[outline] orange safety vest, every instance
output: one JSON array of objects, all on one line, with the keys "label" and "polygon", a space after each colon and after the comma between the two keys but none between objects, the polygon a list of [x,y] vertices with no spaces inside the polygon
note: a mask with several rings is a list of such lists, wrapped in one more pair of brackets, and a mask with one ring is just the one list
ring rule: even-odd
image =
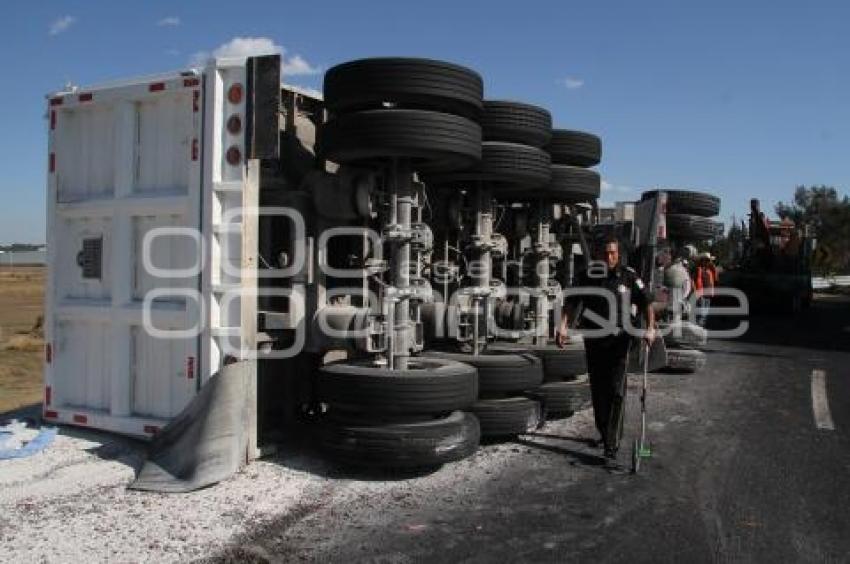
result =
[{"label": "orange safety vest", "polygon": [[698,266],[696,271],[695,282],[696,291],[703,290],[703,296],[712,296],[714,287],[716,282],[716,271],[715,266],[711,265],[707,267]]}]

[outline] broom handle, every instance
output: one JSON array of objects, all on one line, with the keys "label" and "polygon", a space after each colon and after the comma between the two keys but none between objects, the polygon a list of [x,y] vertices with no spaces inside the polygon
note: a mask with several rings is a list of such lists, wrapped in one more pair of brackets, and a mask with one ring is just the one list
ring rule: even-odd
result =
[{"label": "broom handle", "polygon": [[642,419],[641,424],[641,447],[642,449],[645,442],[646,430],[646,408],[647,382],[648,364],[650,351],[650,347],[647,342],[644,349],[645,351],[643,378],[643,384],[641,398],[641,415]]}]

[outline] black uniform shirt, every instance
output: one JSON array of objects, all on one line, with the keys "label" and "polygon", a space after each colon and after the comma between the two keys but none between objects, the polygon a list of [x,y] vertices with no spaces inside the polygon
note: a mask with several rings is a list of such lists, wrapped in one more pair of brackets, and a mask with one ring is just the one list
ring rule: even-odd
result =
[{"label": "black uniform shirt", "polygon": [[632,312],[632,305],[636,306],[638,312],[643,312],[651,301],[647,288],[636,272],[632,268],[619,265],[613,269],[607,269],[607,275],[602,276],[590,269],[580,272],[565,302],[580,314],[579,327],[587,329],[599,329],[600,325],[588,319],[580,309],[589,310],[606,320],[615,318],[610,316],[608,299],[598,295],[582,294],[579,289],[583,287],[607,290],[615,296],[616,309],[616,327],[624,328],[623,312]]}]

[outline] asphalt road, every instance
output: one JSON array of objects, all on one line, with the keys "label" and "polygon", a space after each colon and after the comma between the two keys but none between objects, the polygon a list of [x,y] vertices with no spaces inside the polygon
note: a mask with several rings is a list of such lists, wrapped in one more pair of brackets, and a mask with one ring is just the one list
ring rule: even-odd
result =
[{"label": "asphalt road", "polygon": [[[553,425],[517,441],[524,453],[480,479],[410,503],[374,498],[355,503],[334,498],[255,530],[245,537],[245,545],[262,546],[261,552],[272,559],[412,561],[450,561],[739,562],[829,562],[850,560],[850,330],[850,302],[846,299],[820,300],[796,318],[779,317],[751,319],[751,330],[740,340],[710,342],[708,367],[696,375],[654,375],[650,377],[649,416],[653,455],[639,475],[606,470],[598,464],[598,453],[583,440],[595,436],[587,414],[573,426]],[[812,397],[812,370],[825,372],[827,401],[834,430],[816,428]],[[626,445],[638,427],[637,377],[631,383]]]}]

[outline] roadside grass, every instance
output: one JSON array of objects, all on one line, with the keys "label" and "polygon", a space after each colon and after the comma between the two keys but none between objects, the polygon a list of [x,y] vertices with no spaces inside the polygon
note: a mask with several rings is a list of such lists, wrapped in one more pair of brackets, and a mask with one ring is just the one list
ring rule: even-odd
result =
[{"label": "roadside grass", "polygon": [[41,324],[43,313],[43,298],[46,273],[44,267],[0,267],[0,414],[41,401],[43,395],[42,376],[43,342]]},{"label": "roadside grass", "polygon": [[2,346],[5,351],[33,352],[42,350],[44,345],[44,340],[40,337],[27,334],[17,334],[8,339]]}]

